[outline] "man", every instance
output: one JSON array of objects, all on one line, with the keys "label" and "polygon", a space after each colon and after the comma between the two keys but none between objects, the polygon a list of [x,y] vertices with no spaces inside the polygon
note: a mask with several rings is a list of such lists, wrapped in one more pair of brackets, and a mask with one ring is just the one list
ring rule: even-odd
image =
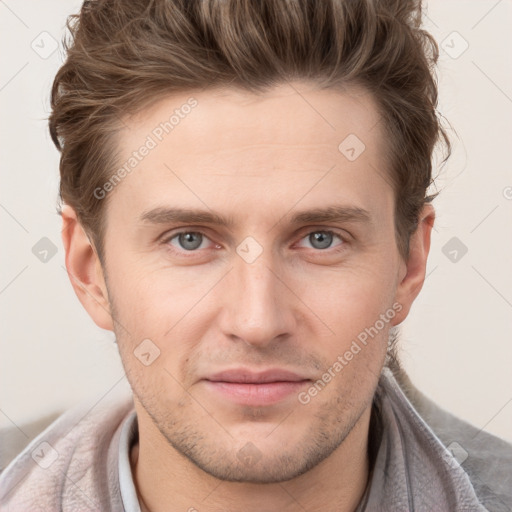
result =
[{"label": "man", "polygon": [[423,284],[435,214],[427,190],[431,182],[431,154],[438,139],[448,142],[436,116],[437,90],[431,69],[437,58],[436,42],[419,28],[421,10],[417,2],[229,0],[147,1],[88,1],[69,25],[74,37],[53,85],[50,130],[61,156],[62,235],[69,277],[79,299],[97,326],[114,331],[133,396],[109,396],[95,407],[79,406],[65,414],[33,441],[0,476],[1,503],[9,510],[250,511],[445,511],[509,510],[512,506],[511,477],[512,447],[440,410],[414,389],[400,368],[395,352],[396,327],[405,319]]}]

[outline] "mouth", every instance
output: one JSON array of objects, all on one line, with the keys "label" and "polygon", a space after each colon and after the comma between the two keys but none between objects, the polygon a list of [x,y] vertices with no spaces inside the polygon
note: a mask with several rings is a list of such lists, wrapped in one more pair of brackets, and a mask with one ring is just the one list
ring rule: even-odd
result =
[{"label": "mouth", "polygon": [[208,390],[224,400],[229,400],[239,405],[263,406],[277,403],[297,393],[312,381],[308,378],[297,373],[281,369],[271,369],[259,373],[243,369],[233,369],[224,371],[208,377],[203,380]]}]

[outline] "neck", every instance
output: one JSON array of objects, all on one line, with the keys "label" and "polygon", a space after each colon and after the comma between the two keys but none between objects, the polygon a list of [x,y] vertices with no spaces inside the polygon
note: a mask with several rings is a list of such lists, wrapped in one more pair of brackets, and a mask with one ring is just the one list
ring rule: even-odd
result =
[{"label": "neck", "polygon": [[266,484],[222,481],[203,471],[171,446],[143,411],[137,410],[139,429],[139,443],[134,446],[131,453],[132,472],[142,512],[160,512],[195,511],[208,512],[233,509],[255,512],[263,510],[285,512],[321,511],[354,512],[361,500],[367,484],[369,469],[368,446],[371,406],[363,414],[339,447],[328,457],[305,473],[291,480]]}]

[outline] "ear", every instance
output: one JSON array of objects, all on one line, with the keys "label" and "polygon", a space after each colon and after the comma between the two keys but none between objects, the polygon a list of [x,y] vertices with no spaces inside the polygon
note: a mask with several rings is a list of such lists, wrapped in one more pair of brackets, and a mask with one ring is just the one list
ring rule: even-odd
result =
[{"label": "ear", "polygon": [[75,210],[70,205],[64,205],[61,212],[63,224],[61,234],[65,252],[65,261],[67,272],[74,290],[79,300],[96,324],[101,328],[113,331],[113,324],[107,290],[101,263],[94,247],[78,220]]},{"label": "ear", "polygon": [[433,206],[428,203],[423,208],[419,217],[418,227],[411,237],[409,247],[410,247],[408,260],[401,265],[399,281],[395,298],[397,303],[401,304],[402,308],[393,319],[392,325],[398,325],[406,318],[414,301],[422,288],[425,279],[427,260],[430,248],[431,236],[431,232],[435,218],[435,212]]}]

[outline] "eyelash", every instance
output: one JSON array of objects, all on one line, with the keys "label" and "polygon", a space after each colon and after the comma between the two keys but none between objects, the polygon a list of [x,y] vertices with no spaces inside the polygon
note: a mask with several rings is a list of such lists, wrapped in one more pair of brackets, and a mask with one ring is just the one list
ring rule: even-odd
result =
[{"label": "eyelash", "polygon": [[[177,255],[187,258],[196,257],[200,250],[198,249],[190,251],[182,250],[178,250],[169,242],[181,234],[192,233],[199,234],[211,241],[204,231],[187,229],[185,230],[178,231],[166,236],[161,240],[161,244],[165,245],[169,251],[176,255]],[[315,229],[308,232],[300,238],[300,241],[314,233],[325,233],[339,238],[343,242],[334,248],[320,249],[312,249],[316,252],[321,253],[337,254],[345,250],[348,242],[347,237],[339,232],[331,229]]]}]

